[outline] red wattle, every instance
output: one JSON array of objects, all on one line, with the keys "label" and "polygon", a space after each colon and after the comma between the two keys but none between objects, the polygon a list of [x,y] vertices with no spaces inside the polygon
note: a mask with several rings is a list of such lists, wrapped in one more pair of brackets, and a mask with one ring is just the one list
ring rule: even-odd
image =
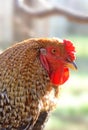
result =
[{"label": "red wattle", "polygon": [[51,81],[54,85],[60,85],[64,83],[68,80],[69,76],[69,72],[68,68],[64,68],[62,72],[61,70],[63,69],[56,70],[58,71],[52,72],[52,73],[50,77]]},{"label": "red wattle", "polygon": [[69,69],[68,68],[64,68],[64,69],[61,80],[60,84],[63,84],[68,80],[69,76]]}]

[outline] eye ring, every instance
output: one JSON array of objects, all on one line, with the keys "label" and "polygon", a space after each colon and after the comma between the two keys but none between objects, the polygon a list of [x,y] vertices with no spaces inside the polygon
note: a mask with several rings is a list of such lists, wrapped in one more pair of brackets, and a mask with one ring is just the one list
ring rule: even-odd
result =
[{"label": "eye ring", "polygon": [[52,50],[53,55],[56,51],[56,49],[52,49]]}]

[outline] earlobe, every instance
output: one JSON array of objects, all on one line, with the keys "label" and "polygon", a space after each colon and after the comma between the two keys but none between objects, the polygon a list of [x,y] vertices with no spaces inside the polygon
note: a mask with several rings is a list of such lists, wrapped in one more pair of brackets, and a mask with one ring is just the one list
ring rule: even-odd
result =
[{"label": "earlobe", "polygon": [[46,49],[45,48],[41,48],[40,51],[40,52],[42,55],[46,55]]}]

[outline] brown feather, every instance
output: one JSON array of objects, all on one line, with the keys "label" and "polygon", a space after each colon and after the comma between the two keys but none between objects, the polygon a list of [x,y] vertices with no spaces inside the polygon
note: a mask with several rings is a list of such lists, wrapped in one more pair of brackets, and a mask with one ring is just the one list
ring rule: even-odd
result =
[{"label": "brown feather", "polygon": [[[24,41],[13,46],[5,51],[1,54],[0,55],[0,102],[0,129],[5,128],[13,128],[13,130],[20,128],[22,125],[26,125],[30,123],[28,122],[32,122],[32,125],[34,125],[41,111],[45,111],[50,110],[54,107],[55,103],[50,100],[50,94],[53,89],[53,87],[51,83],[50,84],[50,80],[46,70],[45,70],[40,62],[39,55],[39,49],[42,47],[50,45],[54,45],[58,46],[57,41],[56,39],[31,39]],[[54,42],[55,40],[56,44]]]}]

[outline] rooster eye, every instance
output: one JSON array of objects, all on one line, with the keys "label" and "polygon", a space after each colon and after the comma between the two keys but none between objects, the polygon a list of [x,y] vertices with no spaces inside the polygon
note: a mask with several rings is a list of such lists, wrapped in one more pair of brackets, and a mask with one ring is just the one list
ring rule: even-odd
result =
[{"label": "rooster eye", "polygon": [[56,51],[57,50],[53,49],[50,51],[54,54]]}]

